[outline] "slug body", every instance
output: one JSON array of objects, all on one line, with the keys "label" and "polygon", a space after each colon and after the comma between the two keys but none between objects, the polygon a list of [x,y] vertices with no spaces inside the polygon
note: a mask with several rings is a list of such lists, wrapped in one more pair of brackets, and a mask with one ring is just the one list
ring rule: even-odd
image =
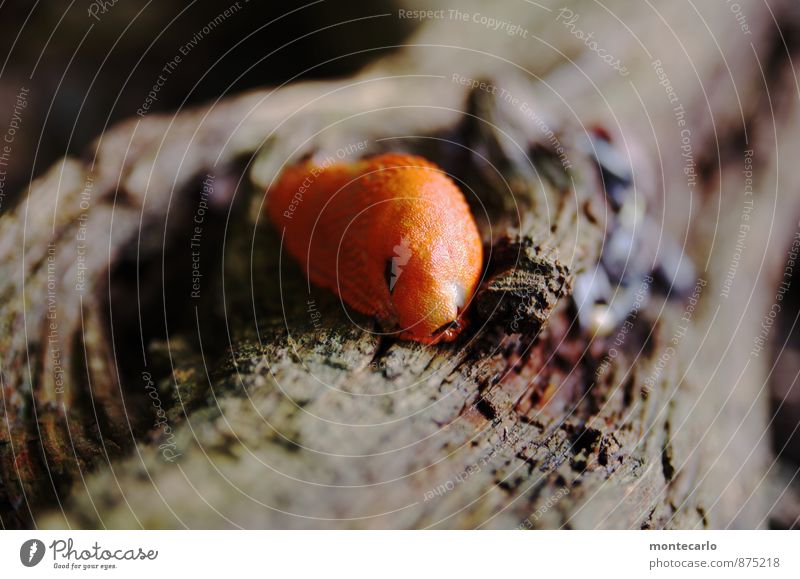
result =
[{"label": "slug body", "polygon": [[309,162],[288,168],[267,194],[267,213],[277,229],[284,232],[284,247],[300,264],[312,283],[332,290],[348,305],[359,312],[376,317],[386,331],[403,338],[431,344],[455,339],[464,324],[462,316],[478,284],[482,267],[482,245],[475,222],[463,195],[454,182],[432,163],[420,157],[402,154],[385,154],[350,163],[339,163],[322,166]]}]

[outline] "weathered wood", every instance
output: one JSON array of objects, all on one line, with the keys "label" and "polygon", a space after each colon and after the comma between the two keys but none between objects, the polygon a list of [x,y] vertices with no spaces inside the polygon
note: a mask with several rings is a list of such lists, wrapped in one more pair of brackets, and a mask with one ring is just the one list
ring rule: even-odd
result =
[{"label": "weathered wood", "polygon": [[[636,38],[616,32],[620,24],[594,3],[579,2],[571,9],[627,63],[631,82],[621,78],[540,8],[503,5],[495,16],[525,26],[532,38],[517,43],[497,32],[464,36],[463,22],[431,21],[407,48],[348,81],[297,85],[230,98],[210,107],[127,122],[100,137],[88,161],[67,160],[34,183],[23,205],[0,218],[3,415],[10,428],[0,431],[0,514],[4,525],[143,527],[711,527],[764,525],[772,498],[762,478],[768,473],[763,359],[744,365],[754,336],[739,328],[756,326],[769,305],[799,208],[789,194],[771,197],[777,164],[800,149],[790,124],[800,110],[795,100],[777,112],[786,122],[774,130],[766,107],[761,65],[743,51],[737,23],[721,4],[704,14],[722,48],[739,55],[736,77],[741,116],[701,20],[686,7],[663,7],[665,20],[688,37],[697,79],[686,75],[683,48],[648,7],[625,8],[625,21],[642,40],[661,39],[648,58]],[[363,316],[349,318],[332,295],[307,285],[295,266],[279,256],[280,239],[260,215],[264,189],[284,164],[307,154],[329,155],[365,141],[369,150],[408,148],[422,152],[465,181],[484,236],[493,253],[468,331],[456,343],[435,348],[377,338]],[[679,239],[691,230],[690,254],[698,268],[698,303],[654,298],[630,319],[630,334],[592,338],[575,323],[569,296],[575,274],[590,270],[600,257],[611,211],[591,154],[582,149],[582,122],[601,122],[626,139],[617,144],[634,157],[637,186]],[[757,196],[750,239],[728,297],[721,296],[741,214],[741,150],[718,143],[743,133],[742,115],[757,156]],[[651,63],[659,58],[690,118],[698,181],[689,188],[680,155],[680,130]],[[755,50],[769,56],[769,79],[789,82],[770,13],[762,4],[745,2]],[[561,141],[573,165],[566,172],[545,131],[516,105],[485,98],[452,79],[453,73],[501,86],[536,110]],[[47,244],[53,239],[58,341],[65,378],[60,393],[47,340]],[[200,298],[191,298],[192,226],[209,174],[213,182],[202,233]],[[75,290],[81,194],[91,185],[86,254],[86,290]],[[782,3],[773,3],[788,28],[799,21]],[[772,249],[760,278],[745,280],[746,272],[758,270],[764,249]],[[782,186],[797,189],[796,177],[780,172]],[[155,399],[167,414],[156,427]],[[683,215],[690,199],[703,209]]]}]

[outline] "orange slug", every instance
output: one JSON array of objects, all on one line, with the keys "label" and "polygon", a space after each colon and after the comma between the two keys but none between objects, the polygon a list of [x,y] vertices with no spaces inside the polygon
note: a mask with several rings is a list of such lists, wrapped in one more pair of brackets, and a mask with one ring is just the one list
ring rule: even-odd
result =
[{"label": "orange slug", "polygon": [[376,317],[383,329],[402,338],[429,344],[453,340],[464,326],[463,314],[478,284],[482,267],[482,245],[474,219],[461,191],[436,165],[418,156],[390,153],[352,162],[316,164],[308,161],[288,168],[267,192],[267,213],[278,230],[284,232],[284,244],[289,254],[298,261],[312,283],[332,290],[354,310]]}]

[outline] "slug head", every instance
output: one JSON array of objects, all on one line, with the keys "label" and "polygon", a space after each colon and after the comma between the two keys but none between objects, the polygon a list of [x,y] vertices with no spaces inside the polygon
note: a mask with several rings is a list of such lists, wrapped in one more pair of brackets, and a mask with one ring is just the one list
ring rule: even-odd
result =
[{"label": "slug head", "polygon": [[387,261],[386,278],[390,293],[390,300],[397,315],[397,328],[401,338],[429,344],[453,341],[465,326],[466,321],[463,315],[476,288],[482,267],[482,247],[476,230],[462,230],[456,232],[444,230],[435,236],[416,236],[412,233],[401,238],[400,243],[394,245],[392,257]]}]

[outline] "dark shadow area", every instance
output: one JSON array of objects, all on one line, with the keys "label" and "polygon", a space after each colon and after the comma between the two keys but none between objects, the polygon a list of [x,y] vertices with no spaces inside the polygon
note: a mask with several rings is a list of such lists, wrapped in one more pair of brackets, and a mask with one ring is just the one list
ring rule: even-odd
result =
[{"label": "dark shadow area", "polygon": [[278,84],[293,79],[314,79],[351,74],[371,60],[386,54],[387,49],[370,50],[401,43],[414,26],[411,21],[384,16],[395,8],[392,0],[355,3],[342,0],[265,2],[196,0],[185,3],[142,1],[92,2],[84,0],[72,3],[13,1],[0,2],[0,17],[4,32],[0,37],[0,52],[8,57],[0,67],[0,135],[13,125],[15,134],[2,182],[0,211],[7,211],[26,184],[64,154],[78,154],[109,125],[119,120],[135,116],[140,109],[145,114],[167,111],[251,88]]}]

